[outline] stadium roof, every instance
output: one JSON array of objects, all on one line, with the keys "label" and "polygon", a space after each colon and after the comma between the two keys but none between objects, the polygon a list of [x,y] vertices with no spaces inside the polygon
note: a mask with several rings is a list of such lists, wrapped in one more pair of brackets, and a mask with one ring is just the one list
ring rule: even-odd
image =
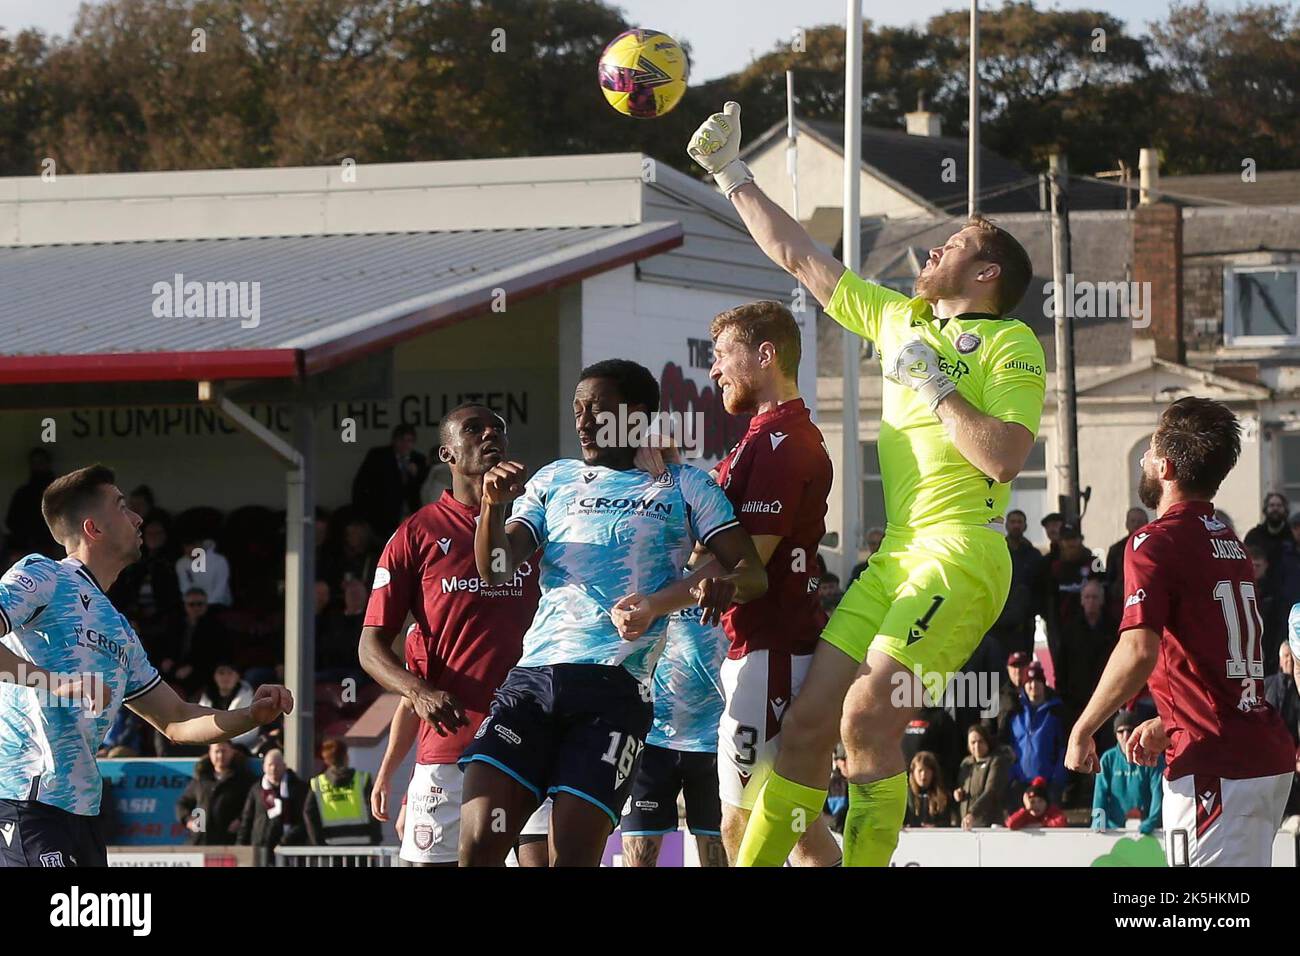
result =
[{"label": "stadium roof", "polygon": [[[0,384],[298,378],[320,372],[437,327],[490,310],[503,293],[508,304],[683,245],[681,223],[660,221],[630,225],[437,231],[419,233],[206,239],[70,244],[0,248]],[[166,317],[178,275],[181,283],[244,283],[245,304],[259,303],[259,319]]]}]

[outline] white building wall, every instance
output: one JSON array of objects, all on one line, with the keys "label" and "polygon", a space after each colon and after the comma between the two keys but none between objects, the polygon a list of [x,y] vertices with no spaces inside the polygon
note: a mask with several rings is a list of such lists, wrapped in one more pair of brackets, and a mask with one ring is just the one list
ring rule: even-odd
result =
[{"label": "white building wall", "polygon": [[[808,136],[799,136],[798,143],[799,216],[806,220],[817,207],[843,208],[843,160],[840,154]],[[786,139],[775,140],[747,161],[759,187],[784,209],[793,215],[793,195],[786,157]],[[929,214],[925,208],[863,170],[860,176],[860,208],[862,216],[913,217]]]},{"label": "white building wall", "polygon": [[[638,281],[632,265],[583,280],[582,365],[608,358],[630,358],[646,366],[662,383],[670,363],[680,371],[689,392],[715,401],[707,354],[698,344],[709,342],[709,325],[715,314],[748,301],[733,294],[666,283]],[[816,340],[814,323],[795,313],[804,331],[799,381],[806,400],[816,414],[815,397]],[[718,426],[708,453],[700,463],[712,465],[731,445],[726,439],[744,432],[737,421],[725,427]],[[698,343],[693,352],[690,341]]]}]

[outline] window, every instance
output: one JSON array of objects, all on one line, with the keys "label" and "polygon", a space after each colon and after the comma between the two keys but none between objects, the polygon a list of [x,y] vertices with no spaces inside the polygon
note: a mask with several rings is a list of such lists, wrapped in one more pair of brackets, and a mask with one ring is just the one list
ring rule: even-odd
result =
[{"label": "window", "polygon": [[1281,435],[1280,451],[1281,457],[1281,477],[1282,491],[1293,504],[1300,501],[1300,434],[1292,433]]},{"label": "window", "polygon": [[884,529],[886,523],[883,490],[877,446],[874,442],[862,442],[862,477],[861,516],[861,546],[865,547],[867,532],[873,528]]},{"label": "window", "polygon": [[1045,543],[1046,539],[1041,524],[1042,518],[1056,508],[1049,506],[1048,493],[1048,479],[1046,457],[1046,441],[1038,440],[1034,444],[1019,475],[1013,481],[1007,510],[1018,509],[1025,513],[1027,525],[1026,536],[1032,541]]},{"label": "window", "polygon": [[1264,266],[1260,267],[1226,267],[1224,271],[1224,337],[1226,345],[1285,345],[1300,344],[1300,268],[1293,266]]}]

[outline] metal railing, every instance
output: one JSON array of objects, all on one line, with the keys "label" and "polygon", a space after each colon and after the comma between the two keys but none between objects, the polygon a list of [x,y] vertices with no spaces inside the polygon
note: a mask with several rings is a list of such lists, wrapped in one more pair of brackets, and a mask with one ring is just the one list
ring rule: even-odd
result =
[{"label": "metal railing", "polygon": [[398,865],[399,846],[352,846],[314,847],[275,847],[271,865],[278,867],[392,867]]}]

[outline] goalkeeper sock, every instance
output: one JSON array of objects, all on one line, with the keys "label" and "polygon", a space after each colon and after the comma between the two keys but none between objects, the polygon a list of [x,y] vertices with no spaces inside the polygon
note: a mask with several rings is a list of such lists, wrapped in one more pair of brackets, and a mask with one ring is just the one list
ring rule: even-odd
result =
[{"label": "goalkeeper sock", "polygon": [[826,790],[805,786],[773,773],[763,787],[749,819],[737,856],[736,866],[782,867],[805,830],[821,814],[826,798]]},{"label": "goalkeeper sock", "polygon": [[906,774],[900,773],[888,778],[866,784],[849,783],[849,804],[844,827],[844,866],[887,867],[897,846],[899,833],[905,816],[907,791]]}]

